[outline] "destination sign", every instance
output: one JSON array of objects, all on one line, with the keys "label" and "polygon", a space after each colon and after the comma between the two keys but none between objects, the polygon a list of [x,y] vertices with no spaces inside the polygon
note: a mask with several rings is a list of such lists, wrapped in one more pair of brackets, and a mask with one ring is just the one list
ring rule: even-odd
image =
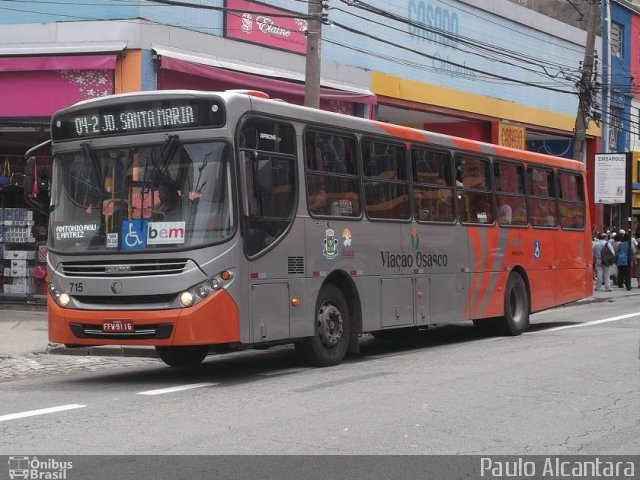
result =
[{"label": "destination sign", "polygon": [[211,128],[220,127],[225,124],[225,115],[223,106],[221,102],[214,100],[178,99],[180,100],[162,100],[139,102],[123,105],[110,105],[62,115],[53,118],[52,136],[55,141],[138,133],[172,130],[181,130],[195,128]]}]

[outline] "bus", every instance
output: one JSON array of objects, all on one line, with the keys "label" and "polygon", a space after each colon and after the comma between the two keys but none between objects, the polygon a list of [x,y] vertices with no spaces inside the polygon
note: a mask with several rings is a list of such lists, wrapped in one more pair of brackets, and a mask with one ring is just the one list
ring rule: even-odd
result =
[{"label": "bus", "polygon": [[[56,113],[52,118],[50,147],[54,157],[50,187],[30,201],[48,202],[48,324],[50,341],[70,346],[117,345],[153,346],[166,365],[181,367],[199,365],[208,353],[293,343],[303,359],[317,366],[336,365],[358,348],[359,337],[367,333],[379,338],[405,336],[437,324],[471,322],[479,329],[515,336],[528,329],[530,314],[592,295],[592,255],[584,165],[580,162],[289,104],[257,91],[156,91],[112,96],[84,101]],[[28,152],[25,194],[35,197],[30,186],[36,146]]]}]

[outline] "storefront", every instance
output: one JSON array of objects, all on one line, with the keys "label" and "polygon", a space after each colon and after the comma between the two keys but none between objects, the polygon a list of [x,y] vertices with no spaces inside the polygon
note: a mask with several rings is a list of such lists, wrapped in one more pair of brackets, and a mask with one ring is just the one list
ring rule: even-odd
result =
[{"label": "storefront", "polygon": [[[47,217],[29,207],[24,200],[21,189],[11,184],[12,173],[24,172],[24,155],[27,150],[49,139],[50,119],[53,112],[81,100],[114,93],[117,53],[109,52],[100,54],[11,56],[0,57],[0,257],[2,264],[0,271],[0,300],[11,301],[44,302],[46,292],[46,259]],[[51,169],[51,158],[47,151],[40,153],[36,160],[39,185],[47,184]]]},{"label": "storefront", "polygon": [[[265,92],[272,98],[280,99],[293,104],[304,105],[304,74],[290,70],[280,69],[257,64],[250,65],[229,59],[223,59],[190,52],[180,51],[154,45],[153,49],[157,72],[157,90],[180,89],[188,89],[212,91],[221,91],[233,89],[253,89]],[[377,101],[376,96],[367,89],[334,81],[323,80],[321,84],[320,95],[320,109],[350,115],[367,116]]]}]

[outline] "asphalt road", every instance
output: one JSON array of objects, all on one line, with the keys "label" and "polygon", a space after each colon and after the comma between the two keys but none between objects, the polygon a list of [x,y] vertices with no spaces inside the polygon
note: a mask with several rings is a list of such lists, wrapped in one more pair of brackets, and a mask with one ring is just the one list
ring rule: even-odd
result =
[{"label": "asphalt road", "polygon": [[209,357],[200,369],[174,370],[153,359],[139,359],[134,363],[111,362],[108,367],[77,371],[71,367],[82,358],[68,357],[58,371],[54,367],[45,375],[0,383],[0,454],[9,455],[45,452],[52,455],[87,454],[513,454],[637,454],[640,450],[640,393],[639,384],[640,304],[636,296],[614,301],[559,308],[533,316],[531,332],[516,338],[483,337],[471,327],[453,326],[433,328],[408,343],[385,343],[370,337],[361,339],[362,354],[353,356],[340,366],[322,369],[308,368],[298,362],[291,347]]}]

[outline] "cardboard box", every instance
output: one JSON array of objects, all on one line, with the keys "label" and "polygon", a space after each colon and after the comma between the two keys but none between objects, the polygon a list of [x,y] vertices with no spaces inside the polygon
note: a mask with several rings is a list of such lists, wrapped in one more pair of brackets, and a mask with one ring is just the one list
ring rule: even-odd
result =
[{"label": "cardboard box", "polygon": [[35,250],[5,250],[3,255],[4,259],[13,260],[31,260],[35,258]]}]

